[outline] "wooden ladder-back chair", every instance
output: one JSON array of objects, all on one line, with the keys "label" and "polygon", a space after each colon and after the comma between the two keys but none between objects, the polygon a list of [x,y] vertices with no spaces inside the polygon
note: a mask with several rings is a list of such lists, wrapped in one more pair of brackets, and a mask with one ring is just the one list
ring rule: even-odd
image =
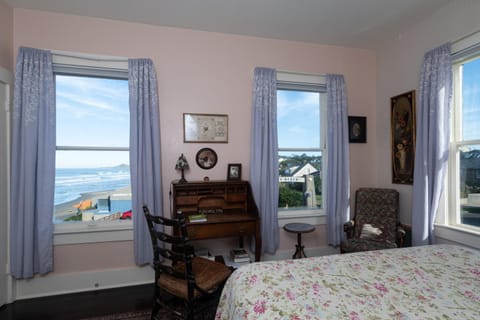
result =
[{"label": "wooden ladder-back chair", "polygon": [[[154,300],[151,319],[155,319],[161,307],[167,310],[177,319],[194,319],[199,315],[204,316],[215,311],[221,291],[226,280],[231,273],[231,269],[224,265],[207,259],[195,256],[193,247],[188,242],[187,228],[184,214],[177,214],[178,218],[172,219],[152,215],[145,205],[143,209],[152,241],[153,251],[153,265],[155,272],[155,283]],[[178,231],[178,236],[165,233],[165,227],[170,227]]]}]

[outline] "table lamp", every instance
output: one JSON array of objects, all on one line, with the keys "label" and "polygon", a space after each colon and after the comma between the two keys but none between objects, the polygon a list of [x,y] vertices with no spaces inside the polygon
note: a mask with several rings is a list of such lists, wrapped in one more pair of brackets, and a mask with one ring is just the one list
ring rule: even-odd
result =
[{"label": "table lamp", "polygon": [[189,168],[189,165],[185,157],[182,152],[176,163],[175,168],[177,170],[181,170],[181,178],[178,182],[183,183],[187,182],[184,176],[184,170]]}]

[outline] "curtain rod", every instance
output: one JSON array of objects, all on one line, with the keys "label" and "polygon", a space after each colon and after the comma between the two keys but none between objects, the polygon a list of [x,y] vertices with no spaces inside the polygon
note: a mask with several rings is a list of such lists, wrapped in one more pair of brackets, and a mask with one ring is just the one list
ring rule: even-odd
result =
[{"label": "curtain rod", "polygon": [[474,31],[459,38],[451,42],[451,44],[455,44],[460,42],[478,33],[480,33],[480,30],[475,30],[477,31]]},{"label": "curtain rod", "polygon": [[276,69],[277,73],[278,72],[290,74],[298,75],[315,76],[324,77],[328,75],[326,74],[311,73],[301,72],[289,71],[287,70]]},{"label": "curtain rod", "polygon": [[59,51],[51,51],[53,55],[61,57],[73,58],[77,59],[81,59],[99,62],[128,62],[128,58],[116,57],[112,57],[108,58],[108,57],[97,56],[78,54]]}]

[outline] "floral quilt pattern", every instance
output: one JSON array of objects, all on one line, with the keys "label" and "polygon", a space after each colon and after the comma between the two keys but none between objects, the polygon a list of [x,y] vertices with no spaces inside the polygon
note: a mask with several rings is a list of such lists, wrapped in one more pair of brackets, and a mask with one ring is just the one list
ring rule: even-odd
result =
[{"label": "floral quilt pattern", "polygon": [[292,260],[261,262],[242,266],[233,273],[224,287],[216,314],[216,320],[265,319],[271,320],[348,319],[352,320],[371,319],[395,319],[399,320],[414,319],[480,319],[480,251],[452,245],[427,246],[384,250]]}]

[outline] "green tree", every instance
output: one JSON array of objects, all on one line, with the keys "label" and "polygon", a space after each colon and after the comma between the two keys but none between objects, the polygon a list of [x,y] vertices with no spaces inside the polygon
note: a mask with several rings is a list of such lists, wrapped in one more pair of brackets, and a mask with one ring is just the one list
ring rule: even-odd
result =
[{"label": "green tree", "polygon": [[303,194],[302,192],[291,189],[287,186],[283,184],[281,184],[279,190],[279,206],[280,208],[289,207],[299,207],[304,205],[304,201]]}]

